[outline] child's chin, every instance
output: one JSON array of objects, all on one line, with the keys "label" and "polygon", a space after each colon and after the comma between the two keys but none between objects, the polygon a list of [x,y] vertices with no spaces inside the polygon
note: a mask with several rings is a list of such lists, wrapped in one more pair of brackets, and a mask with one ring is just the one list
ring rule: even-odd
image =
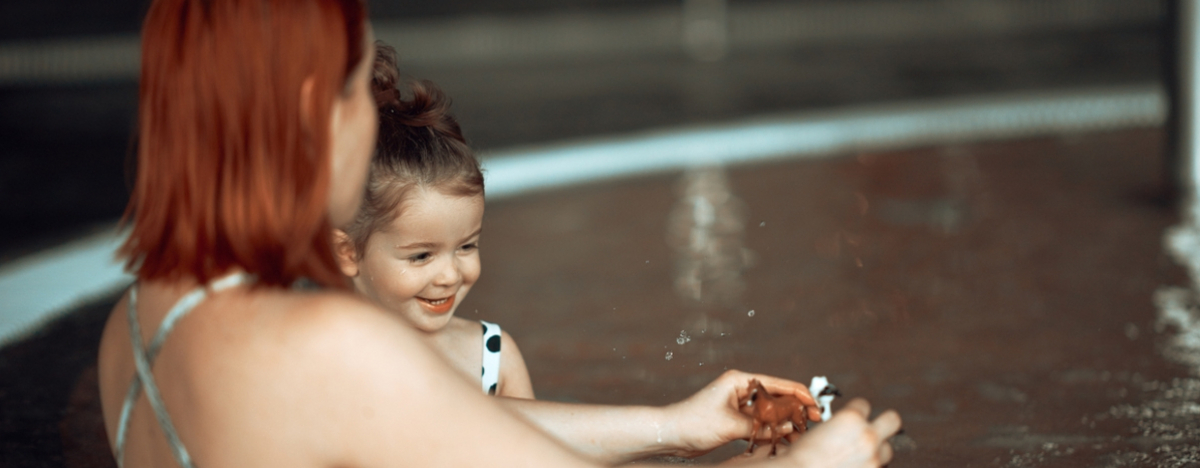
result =
[{"label": "child's chin", "polygon": [[428,333],[432,333],[440,331],[448,325],[454,314],[454,309],[448,312],[440,314],[435,314],[427,312],[418,317],[416,320],[410,320],[414,327],[421,331]]}]

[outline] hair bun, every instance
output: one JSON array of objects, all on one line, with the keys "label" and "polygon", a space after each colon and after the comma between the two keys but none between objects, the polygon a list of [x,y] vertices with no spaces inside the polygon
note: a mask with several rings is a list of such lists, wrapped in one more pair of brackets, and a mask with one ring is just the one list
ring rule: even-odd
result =
[{"label": "hair bun", "polygon": [[445,94],[433,83],[426,80],[410,82],[408,86],[412,98],[407,101],[401,100],[401,109],[402,121],[407,125],[418,127],[438,127],[445,122],[449,114],[450,101]]},{"label": "hair bun", "polygon": [[427,80],[403,80],[398,70],[396,51],[391,47],[377,40],[376,45],[376,58],[373,70],[372,90],[383,119],[390,120],[389,125],[394,125],[431,130],[441,136],[465,142],[460,127],[450,112],[451,101],[437,85]]},{"label": "hair bun", "polygon": [[383,109],[400,105],[401,97],[397,85],[401,81],[397,65],[397,54],[394,48],[380,41],[376,41],[376,57],[372,72],[372,92],[378,107]]}]

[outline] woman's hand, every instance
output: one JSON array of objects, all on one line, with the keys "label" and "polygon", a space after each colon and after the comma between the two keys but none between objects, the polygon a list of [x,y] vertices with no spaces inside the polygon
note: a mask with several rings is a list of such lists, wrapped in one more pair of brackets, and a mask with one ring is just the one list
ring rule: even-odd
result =
[{"label": "woman's hand", "polygon": [[[686,457],[699,456],[734,440],[750,438],[753,427],[752,419],[739,411],[738,404],[739,398],[746,396],[751,378],[759,380],[769,392],[775,395],[793,395],[809,408],[809,419],[815,421],[820,420],[820,413],[812,396],[804,385],[794,381],[763,375],[730,370],[689,398],[665,408],[668,433],[673,435],[676,449],[675,455]],[[770,430],[764,430],[757,438],[770,437]],[[791,424],[785,424],[782,430],[785,434],[790,432]]]},{"label": "woman's hand", "polygon": [[872,421],[868,420],[870,405],[865,399],[857,398],[852,400],[840,411],[836,412],[830,420],[823,423],[794,442],[786,450],[781,447],[780,456],[802,467],[825,467],[850,468],[877,467],[888,463],[894,455],[889,440],[901,427],[901,419],[895,411],[887,410]]}]

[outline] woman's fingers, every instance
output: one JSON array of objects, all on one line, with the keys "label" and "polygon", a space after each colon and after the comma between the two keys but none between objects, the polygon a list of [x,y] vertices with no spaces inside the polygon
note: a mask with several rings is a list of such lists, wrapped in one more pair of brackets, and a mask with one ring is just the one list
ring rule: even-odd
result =
[{"label": "woman's fingers", "polygon": [[814,405],[815,406],[807,406],[808,419],[811,421],[822,421],[822,414],[821,409]]},{"label": "woman's fingers", "polygon": [[875,418],[871,423],[872,429],[881,440],[886,440],[892,437],[901,428],[901,418],[895,411],[889,410]]},{"label": "woman's fingers", "polygon": [[843,411],[852,411],[857,413],[864,419],[868,418],[870,411],[870,404],[865,399],[859,398],[854,398],[843,407]]},{"label": "woman's fingers", "polygon": [[752,378],[757,378],[770,393],[775,394],[788,394],[793,395],[799,399],[804,406],[816,406],[816,401],[804,384],[790,380],[764,375],[753,375]]},{"label": "woman's fingers", "polygon": [[878,462],[882,465],[887,465],[891,460],[893,456],[893,449],[888,441],[884,440],[881,444],[878,450]]},{"label": "woman's fingers", "polygon": [[878,454],[879,462],[885,465],[890,462],[894,452],[889,440],[892,437],[900,430],[902,422],[900,416],[894,411],[888,410],[871,422],[871,428],[875,433],[881,442]]},{"label": "woman's fingers", "polygon": [[786,437],[794,434],[798,435],[790,422],[786,422],[775,426],[763,425],[760,429],[759,433],[752,435],[756,440],[763,441],[768,441],[777,436]]}]

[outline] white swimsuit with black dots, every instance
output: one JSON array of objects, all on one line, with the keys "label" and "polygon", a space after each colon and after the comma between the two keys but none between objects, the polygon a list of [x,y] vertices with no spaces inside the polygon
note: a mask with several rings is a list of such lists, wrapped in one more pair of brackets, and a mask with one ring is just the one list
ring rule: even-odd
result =
[{"label": "white swimsuit with black dots", "polygon": [[484,321],[479,321],[482,325],[483,333],[482,370],[481,375],[482,389],[486,395],[495,395],[497,391],[500,370],[501,344],[501,328],[496,324]]}]

